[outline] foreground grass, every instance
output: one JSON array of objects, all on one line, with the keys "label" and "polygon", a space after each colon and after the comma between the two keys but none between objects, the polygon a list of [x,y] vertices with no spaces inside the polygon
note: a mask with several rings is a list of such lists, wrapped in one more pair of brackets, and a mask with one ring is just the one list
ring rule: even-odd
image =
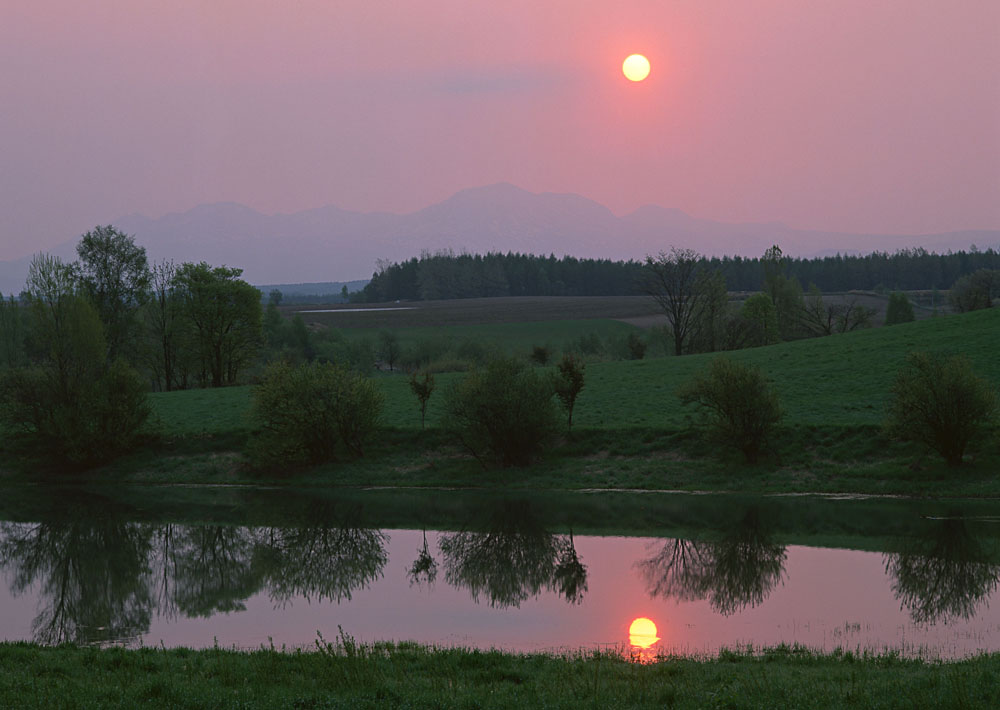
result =
[{"label": "foreground grass", "polygon": [[615,654],[528,655],[460,650],[434,650],[408,644],[359,646],[349,640],[336,644],[319,644],[315,652],[285,653],[271,649],[248,652],[218,650],[98,649],[67,646],[48,648],[25,643],[0,644],[0,707],[120,708],[145,707],[206,708],[565,708],[844,708],[867,707],[894,708],[990,708],[1000,706],[1000,653],[947,663],[903,659],[896,655],[817,654],[798,648],[779,647],[756,654],[725,652],[714,658],[702,660],[671,658],[648,664],[632,663]]}]

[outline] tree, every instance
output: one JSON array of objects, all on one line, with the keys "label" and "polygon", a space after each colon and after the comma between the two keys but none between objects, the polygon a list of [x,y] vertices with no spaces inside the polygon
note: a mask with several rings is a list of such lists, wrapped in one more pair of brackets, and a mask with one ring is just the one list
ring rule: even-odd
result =
[{"label": "tree", "polygon": [[553,436],[558,426],[551,385],[524,362],[515,358],[497,358],[470,372],[448,393],[446,404],[447,420],[459,441],[485,466],[490,459],[502,466],[527,466]]},{"label": "tree", "polygon": [[555,393],[568,415],[567,429],[571,430],[573,413],[577,397],[584,387],[585,379],[585,364],[582,359],[578,358],[572,354],[564,354],[557,366],[552,382]]},{"label": "tree", "polygon": [[388,330],[384,330],[379,333],[379,339],[378,354],[380,359],[389,366],[390,371],[394,371],[394,365],[398,360],[401,354],[401,349],[398,337],[394,332]]},{"label": "tree", "polygon": [[725,337],[726,321],[729,309],[729,296],[724,275],[720,270],[716,269],[712,271],[702,270],[697,277],[696,290],[701,300],[701,304],[691,338],[689,350],[700,352],[712,352],[721,349]]},{"label": "tree", "polygon": [[0,292],[0,370],[18,366],[23,364],[25,356],[24,347],[25,327],[23,309],[19,301],[12,295],[5,300]]},{"label": "tree", "polygon": [[343,367],[327,363],[303,365],[295,367],[279,361],[268,366],[258,386],[254,388],[251,415],[257,426],[249,445],[251,458],[260,466],[288,464],[315,464],[334,459],[341,448],[356,456],[363,455],[364,446],[376,432],[385,398],[370,380]]},{"label": "tree", "polygon": [[756,463],[782,416],[777,394],[759,368],[720,357],[712,361],[707,369],[696,374],[694,378],[677,392],[682,404],[695,404],[707,414],[711,428],[720,442],[734,446],[742,452],[748,463]]},{"label": "tree", "polygon": [[885,427],[888,433],[895,438],[923,443],[940,454],[951,467],[961,465],[965,450],[991,419],[997,407],[996,396],[988,381],[976,375],[969,360],[963,356],[946,356],[924,352],[912,352],[908,357],[893,383]]},{"label": "tree", "polygon": [[237,268],[213,267],[202,261],[198,264],[185,263],[178,270],[174,280],[180,295],[183,315],[193,323],[204,380],[210,379],[213,388],[235,383],[238,372],[252,358],[259,344],[261,333],[261,314],[260,291],[239,278],[243,271]]},{"label": "tree", "polygon": [[77,247],[79,260],[78,275],[83,292],[94,303],[103,324],[108,347],[108,360],[112,361],[133,347],[139,329],[138,310],[147,299],[150,277],[145,248],[136,245],[133,236],[126,235],[109,225],[100,226],[83,235]]},{"label": "tree", "polygon": [[163,390],[170,391],[183,384],[181,374],[184,369],[183,362],[185,358],[182,346],[185,332],[185,325],[181,312],[181,303],[175,283],[177,268],[172,261],[163,261],[152,266],[150,274],[150,297],[145,309],[147,328],[150,342],[149,353],[149,365],[155,380]]},{"label": "tree", "polygon": [[102,325],[93,304],[77,293],[72,268],[55,258],[42,254],[32,261],[24,295],[28,311],[30,352],[34,366],[9,370],[0,381],[0,422],[29,449],[55,462],[84,466],[108,460],[134,447],[141,435],[150,412],[141,378],[123,361],[106,362],[107,348]]},{"label": "tree", "polygon": [[411,390],[418,399],[420,404],[421,418],[421,424],[422,430],[425,426],[425,417],[427,405],[435,387],[434,378],[432,374],[426,371],[419,380],[416,371],[410,375],[409,385]]},{"label": "tree", "polygon": [[757,347],[776,343],[780,340],[778,326],[777,311],[773,303],[765,293],[758,293],[746,299],[741,308],[740,314],[747,325],[747,338],[744,347]]},{"label": "tree", "polygon": [[1000,294],[1000,270],[979,269],[973,273],[957,279],[949,291],[949,301],[954,309],[959,312],[967,312],[991,307],[993,299]]},{"label": "tree", "polygon": [[697,321],[701,305],[697,285],[700,256],[695,250],[672,247],[669,252],[660,252],[655,258],[651,256],[646,257],[640,285],[641,290],[652,297],[663,310],[671,324],[673,335],[674,355],[681,355],[685,353],[688,342]]},{"label": "tree", "polygon": [[775,308],[776,322],[779,339],[788,340],[797,337],[801,331],[801,321],[803,306],[803,294],[799,281],[786,275],[788,260],[777,245],[773,245],[765,253],[761,261],[764,269],[764,291],[770,298]]},{"label": "tree", "polygon": [[816,335],[823,336],[871,327],[876,311],[861,304],[856,297],[840,303],[827,303],[821,291],[814,284],[810,284],[809,293],[802,312],[802,321],[806,329]]},{"label": "tree", "polygon": [[905,294],[901,292],[895,291],[890,295],[887,307],[885,322],[886,326],[907,322],[911,322],[915,320],[913,306]]}]

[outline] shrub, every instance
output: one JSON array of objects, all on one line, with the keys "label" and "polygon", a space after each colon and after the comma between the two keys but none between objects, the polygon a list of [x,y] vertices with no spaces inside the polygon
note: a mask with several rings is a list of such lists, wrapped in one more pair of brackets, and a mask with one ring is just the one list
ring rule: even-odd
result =
[{"label": "shrub", "polygon": [[513,358],[497,358],[467,374],[448,394],[446,409],[450,427],[461,442],[484,466],[491,460],[503,466],[526,466],[554,435],[558,425],[551,384],[521,360]]},{"label": "shrub", "polygon": [[0,421],[28,453],[38,455],[52,462],[80,468],[107,462],[135,448],[143,435],[150,412],[145,385],[140,376],[122,360],[117,361],[89,380],[79,379],[60,384],[60,379],[50,366],[11,369],[0,380]]},{"label": "shrub", "polygon": [[294,367],[280,361],[267,367],[259,385],[254,389],[251,414],[259,428],[252,437],[249,446],[250,459],[259,466],[273,466],[284,463],[299,464],[315,464],[335,458],[341,448],[356,456],[363,455],[364,445],[376,431],[383,406],[383,396],[370,380],[341,366],[330,364],[313,364]]},{"label": "shrub", "polygon": [[627,345],[630,359],[635,360],[639,360],[643,359],[646,352],[646,345],[638,334],[634,332],[628,334]]},{"label": "shrub", "polygon": [[707,369],[696,374],[694,378],[677,392],[683,404],[695,403],[706,413],[712,430],[721,442],[732,445],[740,450],[748,463],[755,463],[781,418],[782,413],[776,392],[760,369],[720,357],[712,361]]},{"label": "shrub", "polygon": [[583,361],[571,354],[565,354],[557,365],[552,381],[554,391],[560,402],[568,414],[567,429],[571,429],[573,412],[576,400],[584,385],[585,373],[585,365]]},{"label": "shrub", "polygon": [[888,302],[885,323],[886,326],[907,322],[911,322],[915,320],[913,307],[906,295],[900,292],[893,292],[890,296]]},{"label": "shrub", "polygon": [[530,355],[530,359],[535,363],[543,366],[548,363],[550,356],[550,352],[549,348],[545,346],[533,345],[531,354]]},{"label": "shrub", "polygon": [[1000,294],[1000,270],[979,269],[971,274],[963,276],[956,280],[949,291],[949,301],[955,311],[964,312],[990,308],[994,297]]},{"label": "shrub", "polygon": [[960,465],[967,446],[989,421],[997,406],[995,394],[988,382],[974,373],[970,361],[963,356],[945,356],[923,352],[910,353],[892,387],[885,428],[888,434],[899,439],[921,442],[938,452],[951,466]]}]

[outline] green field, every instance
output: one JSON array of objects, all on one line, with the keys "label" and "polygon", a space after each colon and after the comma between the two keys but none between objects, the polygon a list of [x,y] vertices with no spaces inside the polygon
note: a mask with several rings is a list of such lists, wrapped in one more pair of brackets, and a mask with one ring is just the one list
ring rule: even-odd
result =
[{"label": "green field", "polygon": [[83,648],[68,646],[49,648],[20,643],[0,643],[0,707],[37,708],[123,708],[146,707],[205,708],[546,708],[847,708],[993,708],[1000,704],[1000,653],[947,663],[903,659],[896,655],[817,654],[800,648],[781,647],[754,652],[725,651],[709,659],[664,658],[655,663],[636,663],[616,652],[532,655],[447,649],[429,649],[411,644],[362,646],[345,637],[336,643],[319,642],[313,652],[286,653],[268,648],[250,652],[229,650]]},{"label": "green field", "polygon": [[[586,384],[577,404],[572,435],[561,439],[542,460],[526,469],[485,471],[448,438],[442,424],[444,393],[463,373],[437,374],[437,390],[429,403],[426,432],[421,430],[418,406],[404,374],[379,373],[375,377],[386,398],[382,433],[363,459],[339,461],[309,471],[290,471],[264,479],[246,467],[240,453],[253,427],[248,417],[251,387],[152,394],[158,444],[83,478],[95,481],[246,483],[268,481],[297,485],[509,486],[535,488],[627,488],[890,493],[979,496],[1000,494],[996,472],[1000,458],[1000,434],[996,433],[972,449],[965,465],[957,472],[917,445],[887,441],[880,430],[891,382],[909,351],[922,350],[966,354],[979,374],[1000,385],[1000,308],[728,353],[728,357],[760,366],[775,383],[786,418],[766,459],[754,467],[743,464],[740,457],[703,441],[693,427],[692,411],[679,405],[676,389],[716,355],[650,358],[634,361],[601,361],[588,363]],[[628,333],[632,326],[612,320],[453,326],[451,330],[411,328],[405,334],[406,339],[432,332],[440,337],[499,338],[517,352],[547,334],[553,341],[604,327],[610,333]]]}]

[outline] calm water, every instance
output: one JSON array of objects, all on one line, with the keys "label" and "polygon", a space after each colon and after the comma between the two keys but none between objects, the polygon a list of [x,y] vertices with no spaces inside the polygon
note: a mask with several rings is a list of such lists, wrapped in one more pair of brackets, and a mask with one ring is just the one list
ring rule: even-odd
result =
[{"label": "calm water", "polygon": [[177,646],[310,646],[319,636],[335,640],[339,628],[359,640],[413,640],[423,643],[528,650],[557,650],[630,645],[629,624],[638,617],[653,619],[658,631],[650,652],[705,653],[727,646],[799,643],[818,649],[896,649],[908,654],[951,657],[1000,648],[997,537],[1000,507],[987,504],[791,499],[737,499],[723,496],[583,495],[545,499],[386,492],[291,495],[273,491],[233,493],[188,489],[172,503],[160,494],[128,500],[77,492],[36,493],[6,506],[9,520],[0,524],[0,638]]}]

